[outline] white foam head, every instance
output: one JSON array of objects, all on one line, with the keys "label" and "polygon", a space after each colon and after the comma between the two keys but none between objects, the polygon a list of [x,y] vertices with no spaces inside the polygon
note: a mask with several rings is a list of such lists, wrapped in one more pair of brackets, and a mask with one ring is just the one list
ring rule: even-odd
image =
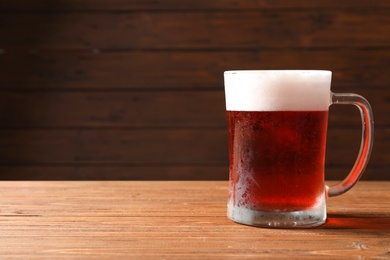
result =
[{"label": "white foam head", "polygon": [[321,111],[328,110],[330,103],[330,99],[331,71],[319,70],[240,70],[238,71],[227,71],[224,73],[225,87],[226,109],[234,111],[307,111]]}]

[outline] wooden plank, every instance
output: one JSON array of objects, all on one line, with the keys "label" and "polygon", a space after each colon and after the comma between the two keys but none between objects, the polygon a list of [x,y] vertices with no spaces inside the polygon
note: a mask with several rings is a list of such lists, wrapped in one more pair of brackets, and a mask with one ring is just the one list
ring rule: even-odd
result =
[{"label": "wooden plank", "polygon": [[[25,127],[137,127],[159,127],[168,128],[195,127],[218,128],[226,129],[225,100],[223,90],[215,90],[211,91],[96,91],[92,92],[74,91],[60,91],[56,92],[46,91],[27,92],[13,91],[3,91],[0,96],[0,119],[2,128]],[[365,89],[356,91],[371,101],[375,115],[376,126],[390,126],[390,119],[387,113],[390,109],[390,92],[385,89]],[[361,124],[358,111],[355,107],[343,106],[331,106],[329,117],[331,126],[355,126]]]},{"label": "wooden plank", "polygon": [[63,163],[86,162],[131,163],[190,163],[194,164],[203,163],[216,163],[225,162],[228,156],[226,130],[165,130],[131,129],[125,130],[83,129],[69,130],[11,130],[1,131],[0,143],[3,148],[0,154],[0,163]]},{"label": "wooden plank", "polygon": [[165,0],[112,0],[108,2],[103,0],[74,0],[50,2],[43,0],[35,0],[33,6],[29,0],[2,0],[0,3],[0,10],[8,10],[49,11],[122,11],[126,10],[130,11],[149,10],[207,10],[224,9],[233,10],[252,9],[256,10],[269,9],[305,9],[309,8],[334,9],[375,9],[390,8],[389,2],[385,0],[357,1],[351,0],[338,1],[336,0],[319,0],[315,1],[305,0],[301,0],[297,2],[286,0],[271,1],[263,0],[242,1],[238,0],[225,1],[221,0],[197,1]]},{"label": "wooden plank", "polygon": [[[0,180],[227,180],[229,176],[229,171],[227,162],[222,165],[194,165],[190,164],[186,165],[138,165],[130,164],[126,165],[106,164],[84,164],[80,163],[57,165],[44,164],[38,165],[31,164],[27,165],[0,166]],[[383,167],[374,167],[370,164],[366,169],[360,180],[388,180],[387,171],[390,165],[386,165]],[[345,166],[327,166],[325,170],[326,180],[340,180],[346,177],[351,169]]]},{"label": "wooden plank", "polygon": [[192,164],[182,165],[174,165],[158,164],[154,165],[120,164],[77,164],[71,165],[28,165],[0,166],[0,179],[3,180],[227,180],[229,175],[228,165],[226,163],[221,165],[196,165]]},{"label": "wooden plank", "polygon": [[225,102],[223,91],[212,91],[138,91],[134,92],[122,91],[109,92],[105,91],[85,92],[52,92],[48,91],[30,92],[3,92],[0,96],[0,118],[2,127],[157,127],[170,128],[191,127],[226,128]]},{"label": "wooden plank", "polygon": [[390,205],[389,182],[360,182],[349,192],[337,198],[327,200],[328,222],[321,227],[309,229],[277,229],[255,228],[237,224],[226,218],[226,204],[228,189],[228,182],[95,182],[0,182],[0,193],[3,203],[0,219],[3,224],[0,254],[6,258],[69,258],[73,259],[110,258],[133,258],[152,259],[162,258],[173,259],[196,259],[291,258],[307,259],[312,258],[326,259],[341,258],[373,258],[388,259]]},{"label": "wooden plank", "polygon": [[382,87],[387,89],[390,76],[386,69],[390,58],[390,51],[385,50],[243,50],[241,51],[151,51],[84,53],[71,52],[55,53],[45,52],[39,53],[2,53],[0,61],[0,84],[2,88],[39,89],[51,90],[60,89],[165,89],[189,89],[193,88],[202,89],[209,88],[219,89],[223,88],[223,71],[234,69],[328,69],[333,71],[333,88],[346,87],[361,88]]},{"label": "wooden plank", "polygon": [[384,9],[373,12],[369,12],[364,9],[355,11],[325,10],[284,10],[260,11],[250,10],[246,11],[184,12],[163,12],[107,13],[27,13],[23,12],[19,13],[1,14],[0,19],[0,31],[3,36],[0,40],[0,47],[6,51],[10,49],[25,49],[29,50],[50,49],[104,49],[210,49],[227,50],[248,48],[252,49],[277,48],[335,48],[380,47],[387,48],[390,44],[390,9]]},{"label": "wooden plank", "polygon": [[[223,129],[200,130],[194,129],[171,130],[125,129],[120,130],[106,129],[74,129],[52,129],[4,130],[0,131],[0,164],[69,163],[112,163],[165,164],[224,164],[228,163],[227,131]],[[352,167],[359,149],[361,137],[360,129],[331,128],[328,132],[328,150],[326,155],[327,165]],[[388,139],[390,128],[381,128],[376,130],[374,150],[369,164],[375,167],[388,165],[390,143]]]}]

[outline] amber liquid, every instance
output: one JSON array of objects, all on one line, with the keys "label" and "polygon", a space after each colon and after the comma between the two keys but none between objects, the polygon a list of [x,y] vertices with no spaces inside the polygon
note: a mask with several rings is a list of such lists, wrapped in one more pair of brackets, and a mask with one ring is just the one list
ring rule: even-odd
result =
[{"label": "amber liquid", "polygon": [[265,112],[227,111],[228,124],[230,172],[230,199],[235,207],[245,207],[253,210],[272,211],[292,211],[309,209],[316,205],[324,192],[324,167],[326,143],[326,134],[328,115],[328,111],[279,111]]}]

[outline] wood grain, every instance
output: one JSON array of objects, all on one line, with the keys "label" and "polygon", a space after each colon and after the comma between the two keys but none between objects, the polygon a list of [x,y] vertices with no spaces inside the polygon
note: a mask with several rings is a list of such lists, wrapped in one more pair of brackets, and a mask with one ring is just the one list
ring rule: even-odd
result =
[{"label": "wood grain", "polygon": [[[128,127],[195,128],[220,128],[226,129],[225,99],[223,90],[198,91],[194,90],[182,91],[128,91],[124,90],[111,92],[105,91],[83,92],[85,91],[33,91],[29,92],[11,91],[3,91],[0,96],[0,119],[4,128],[23,127],[29,128],[35,127]],[[387,113],[390,109],[390,92],[386,89],[356,89],[358,93],[369,100],[373,100],[372,107],[375,112],[375,127],[390,127],[390,118]],[[352,106],[331,106],[329,117],[331,127],[341,127],[360,126],[361,122],[358,110]],[[339,89],[339,92],[347,91],[350,89]]]},{"label": "wood grain", "polygon": [[159,130],[141,129],[116,130],[106,129],[96,129],[42,130],[36,129],[34,130],[16,130],[2,131],[0,135],[0,144],[3,148],[0,157],[2,163],[63,163],[82,162],[153,163],[201,163],[226,162],[228,156],[227,147],[227,130],[177,130],[163,129]]},{"label": "wood grain", "polygon": [[[3,180],[112,180],[203,180],[228,180],[229,174],[228,165],[224,164],[220,165],[216,164],[171,164],[167,163],[161,164],[143,163],[100,163],[96,163],[50,164],[46,163],[40,164],[21,164],[4,166],[0,166],[0,179]],[[381,169],[376,169],[378,173],[374,172],[367,174],[375,179],[381,179]],[[345,172],[340,174],[346,174]]]},{"label": "wood grain", "polygon": [[0,105],[3,109],[0,117],[3,127],[127,127],[175,128],[186,127],[226,128],[226,122],[224,94],[221,90],[206,91],[202,92],[196,91],[125,91],[114,91],[116,92],[102,91],[86,92],[82,91],[58,92],[43,91],[33,92],[20,92],[16,91],[4,92],[0,96]]},{"label": "wood grain", "polygon": [[309,229],[263,229],[236,224],[226,218],[227,182],[101,182],[0,182],[0,195],[2,199],[2,209],[0,213],[0,221],[7,224],[2,227],[2,242],[0,246],[0,254],[7,258],[65,258],[78,259],[131,257],[146,259],[176,258],[203,259],[229,258],[238,259],[245,257],[257,258],[261,257],[272,258],[317,258],[324,259],[344,257],[386,259],[389,253],[390,211],[389,182],[359,182],[354,188],[344,195],[328,200],[328,222],[321,227]]},{"label": "wood grain", "polygon": [[[390,9],[382,9],[371,13],[364,10],[328,10],[324,9],[306,10],[265,10],[256,11],[252,9],[243,11],[223,10],[208,12],[159,12],[152,15],[147,12],[113,13],[13,13],[0,16],[0,30],[4,35],[0,40],[0,46],[6,50],[23,48],[32,50],[47,49],[75,50],[96,48],[105,50],[142,49],[242,49],[289,48],[356,48],[360,47],[369,48],[388,47],[390,43],[389,33],[390,27]],[[196,26],[192,21],[197,21]]]},{"label": "wood grain", "polygon": [[28,53],[3,53],[0,65],[0,83],[3,88],[56,90],[54,89],[81,89],[85,90],[112,89],[151,89],[155,90],[168,89],[223,89],[223,74],[224,70],[241,69],[325,69],[333,70],[333,87],[335,91],[340,87],[361,88],[387,88],[390,81],[390,74],[383,71],[390,63],[390,51],[380,49],[363,51],[349,50],[304,50],[257,50],[227,51],[202,51],[198,50],[156,51],[102,52],[93,54],[91,49],[83,53],[56,52]]},{"label": "wood grain", "polygon": [[245,10],[249,9],[253,10],[274,9],[344,9],[351,10],[355,9],[376,10],[390,7],[389,1],[383,0],[362,1],[346,0],[341,2],[336,0],[318,0],[314,2],[309,0],[301,0],[298,2],[294,2],[287,0],[270,1],[264,0],[257,0],[247,1],[233,0],[229,1],[221,0],[197,1],[165,0],[144,0],[140,1],[136,0],[112,0],[108,2],[104,0],[74,0],[50,2],[43,0],[35,0],[33,6],[29,0],[2,0],[0,6],[3,10],[18,11],[22,10],[27,11],[121,11],[125,10],[134,11],[160,11],[175,10],[179,11],[190,10],[201,10],[199,11],[224,9],[231,10]]}]

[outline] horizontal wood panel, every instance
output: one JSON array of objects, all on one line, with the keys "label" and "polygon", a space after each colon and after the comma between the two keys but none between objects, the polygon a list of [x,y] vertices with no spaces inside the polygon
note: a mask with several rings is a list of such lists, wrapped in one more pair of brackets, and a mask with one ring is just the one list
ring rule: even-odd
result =
[{"label": "horizontal wood panel", "polygon": [[224,70],[241,69],[328,69],[333,71],[333,87],[336,92],[336,88],[349,86],[355,88],[383,87],[388,88],[390,81],[390,73],[386,70],[390,65],[390,51],[382,50],[368,50],[364,51],[342,50],[333,51],[319,50],[285,50],[273,51],[269,50],[259,51],[244,50],[240,51],[171,51],[119,52],[85,53],[53,53],[47,52],[27,54],[15,53],[8,53],[0,54],[0,83],[3,88],[40,89],[57,89],[61,88],[74,89],[168,89],[210,88],[223,89],[223,74]]},{"label": "horizontal wood panel", "polygon": [[195,1],[169,0],[112,0],[108,2],[104,0],[77,0],[57,1],[35,0],[33,5],[30,0],[1,0],[0,7],[4,10],[54,11],[73,11],[77,10],[82,11],[93,10],[106,11],[121,10],[119,11],[128,10],[134,11],[145,10],[204,10],[227,9],[231,10],[250,9],[266,9],[291,8],[295,9],[312,8],[329,8],[336,9],[345,8],[350,9],[363,8],[367,9],[390,8],[390,3],[385,0],[357,1],[353,0],[346,0],[342,1],[334,0],[319,0],[315,1],[307,0],[300,0],[298,2],[287,0],[270,1],[264,0],[255,0],[249,1],[233,0],[229,1],[221,0]]},{"label": "horizontal wood panel", "polygon": [[[226,129],[200,130],[114,130],[92,129],[60,130],[31,130],[0,130],[0,164],[68,163],[124,163],[153,164],[224,164],[228,163],[227,138],[227,133]],[[356,129],[330,128],[328,132],[327,166],[352,166],[358,153],[361,137],[360,128],[356,127]],[[390,143],[388,139],[390,128],[377,129],[373,152],[370,163],[375,167],[387,165],[390,151]]]},{"label": "horizontal wood panel", "polygon": [[[3,91],[0,95],[0,119],[2,127],[109,127],[159,127],[170,128],[193,127],[226,128],[225,101],[223,90],[214,90],[212,91],[97,91],[92,92],[74,91],[39,91],[35,92]],[[387,113],[390,109],[390,92],[386,89],[357,89],[356,91],[372,102],[376,126],[390,126],[390,118]],[[352,106],[339,106],[333,105],[330,110],[329,118],[331,126],[352,126],[361,124],[358,110]],[[349,90],[340,88],[339,91]]]},{"label": "horizontal wood panel", "polygon": [[57,166],[37,166],[33,165],[23,166],[0,166],[0,179],[4,180],[7,179],[20,180],[24,179],[37,180],[90,180],[94,179],[105,180],[187,180],[227,180],[229,175],[228,164],[222,165],[130,165],[120,166],[119,165],[77,165],[71,166],[67,165]]},{"label": "horizontal wood panel", "polygon": [[4,148],[0,154],[0,163],[62,163],[87,162],[142,163],[218,163],[225,162],[228,156],[226,130],[211,130],[205,131],[197,130],[89,130],[77,129],[79,130],[19,130],[1,131],[0,146]]},{"label": "horizontal wood panel", "polygon": [[0,96],[0,119],[3,127],[35,127],[91,127],[162,127],[168,128],[177,127],[215,127],[226,128],[225,104],[223,91],[167,91],[156,91],[152,92],[148,91],[128,92],[124,91],[104,92],[46,92],[3,92]]},{"label": "horizontal wood panel", "polygon": [[271,48],[329,48],[384,47],[388,48],[390,44],[390,9],[379,10],[374,12],[363,10],[350,11],[330,10],[284,10],[263,11],[239,11],[193,12],[162,12],[108,13],[104,14],[88,13],[53,13],[41,14],[21,13],[1,14],[0,19],[0,31],[3,36],[0,39],[0,45],[5,51],[9,49],[22,48],[29,50],[46,49],[208,49],[235,49],[250,48],[254,49]]},{"label": "horizontal wood panel", "polygon": [[[228,164],[220,165],[137,165],[122,165],[122,166],[98,164],[99,165],[79,165],[40,165],[27,165],[5,166],[0,165],[0,180],[227,180],[229,176]],[[366,169],[361,179],[364,180],[388,180],[387,169],[389,165],[381,167],[374,167],[370,165]],[[340,180],[346,177],[350,169],[346,167],[329,166],[325,168],[326,180]]]}]

